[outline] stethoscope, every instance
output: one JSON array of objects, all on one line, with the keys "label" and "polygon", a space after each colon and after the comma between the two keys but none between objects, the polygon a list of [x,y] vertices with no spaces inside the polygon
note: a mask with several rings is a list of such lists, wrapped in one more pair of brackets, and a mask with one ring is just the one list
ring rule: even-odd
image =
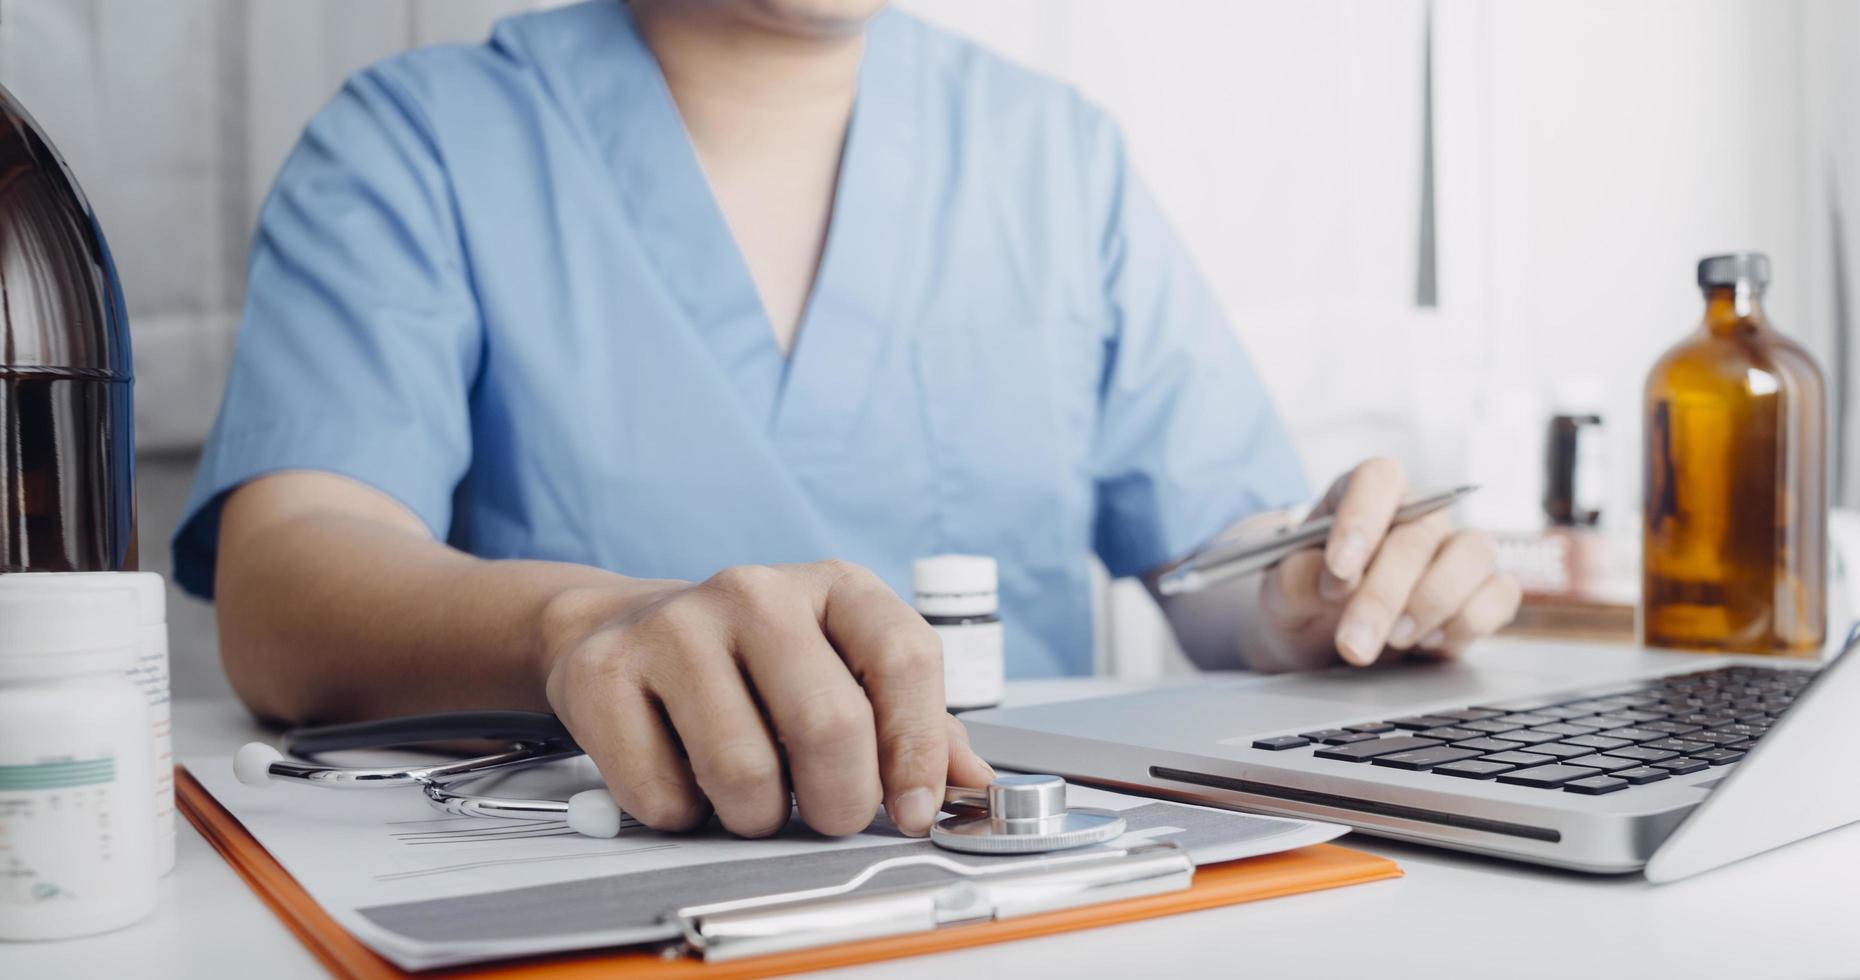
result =
[{"label": "stethoscope", "polygon": [[[246,743],[234,756],[234,773],[242,784],[263,789],[277,780],[298,780],[312,785],[341,789],[417,786],[434,807],[453,815],[515,819],[563,819],[572,830],[589,837],[612,838],[632,823],[605,788],[581,791],[564,800],[512,798],[466,793],[456,787],[474,780],[585,755],[554,715],[521,711],[471,711],[297,729],[283,736],[283,751],[261,742]],[[944,814],[932,824],[930,839],[945,849],[982,854],[1042,853],[1103,843],[1123,834],[1126,820],[1111,810],[1067,806],[1067,783],[1056,775],[1012,774],[999,776],[986,788],[948,787]],[[316,756],[328,752],[430,743],[485,740],[509,742],[508,748],[491,754],[427,765],[366,768],[339,767],[316,762]]]}]

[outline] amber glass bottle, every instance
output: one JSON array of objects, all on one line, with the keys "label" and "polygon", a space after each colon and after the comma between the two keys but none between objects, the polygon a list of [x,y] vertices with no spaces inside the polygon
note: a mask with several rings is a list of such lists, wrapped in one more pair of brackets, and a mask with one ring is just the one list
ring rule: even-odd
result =
[{"label": "amber glass bottle", "polygon": [[1705,294],[1707,312],[1699,329],[1665,354],[1652,368],[1645,390],[1646,432],[1642,634],[1647,645],[1759,653],[1808,654],[1819,650],[1825,637],[1826,457],[1824,381],[1811,355],[1768,323],[1760,303],[1769,278],[1769,261],[1757,253],[1709,257],[1699,264],[1698,281]]},{"label": "amber glass bottle", "polygon": [[119,571],[137,566],[134,484],[133,386],[129,335],[120,284],[100,227],[71,174],[41,130],[4,88],[0,88],[0,571]]}]

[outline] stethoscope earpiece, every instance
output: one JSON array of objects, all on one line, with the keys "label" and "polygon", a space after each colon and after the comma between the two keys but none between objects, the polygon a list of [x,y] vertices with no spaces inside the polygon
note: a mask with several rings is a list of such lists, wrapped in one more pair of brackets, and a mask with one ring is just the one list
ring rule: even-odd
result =
[{"label": "stethoscope earpiece", "polygon": [[263,789],[272,786],[271,765],[284,760],[283,754],[273,746],[262,742],[249,742],[242,746],[234,756],[234,774],[239,782],[249,787]]},{"label": "stethoscope earpiece", "polygon": [[625,815],[607,789],[591,789],[574,794],[568,799],[566,810],[566,822],[571,829],[583,835],[596,838],[613,838],[621,831]]}]

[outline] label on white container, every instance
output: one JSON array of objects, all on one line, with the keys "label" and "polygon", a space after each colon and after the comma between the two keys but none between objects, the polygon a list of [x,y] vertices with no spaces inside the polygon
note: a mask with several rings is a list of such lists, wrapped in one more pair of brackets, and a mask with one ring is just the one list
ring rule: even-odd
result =
[{"label": "label on white container", "polygon": [[155,854],[158,873],[166,875],[174,869],[175,861],[176,831],[168,638],[166,624],[140,626],[136,663],[126,674],[148,700],[154,754],[152,774],[156,824]]},{"label": "label on white container", "polygon": [[83,902],[122,886],[124,860],[147,860],[147,852],[131,847],[127,855],[119,826],[126,814],[141,815],[141,804],[122,805],[115,761],[106,743],[70,756],[29,759],[13,757],[0,748],[0,905],[49,907]]},{"label": "label on white container", "polygon": [[952,625],[939,625],[932,627],[942,640],[946,703],[951,710],[986,707],[999,704],[1003,698],[1005,677],[1004,628],[1000,621]]}]

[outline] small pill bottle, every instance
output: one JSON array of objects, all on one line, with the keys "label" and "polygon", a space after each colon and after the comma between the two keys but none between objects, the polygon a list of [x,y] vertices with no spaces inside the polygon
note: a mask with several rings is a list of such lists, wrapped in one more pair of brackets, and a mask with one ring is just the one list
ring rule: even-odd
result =
[{"label": "small pill bottle", "polygon": [[149,705],[153,745],[152,792],[157,820],[155,849],[158,872],[165,876],[174,870],[176,838],[169,651],[165,613],[166,581],[156,572],[37,572],[0,575],[0,589],[49,585],[67,588],[94,589],[130,589],[136,596],[137,655],[126,674],[143,693]]},{"label": "small pill bottle", "polygon": [[133,589],[104,590],[50,584],[0,588],[0,940],[47,940],[105,932],[131,924],[151,913],[157,898],[150,714],[147,698],[127,674],[137,658],[137,599]]},{"label": "small pill bottle", "polygon": [[1005,679],[1004,631],[998,615],[997,568],[995,560],[985,556],[946,554],[918,559],[913,566],[914,606],[942,639],[946,702],[949,711],[960,711],[995,706],[1003,699]]}]

